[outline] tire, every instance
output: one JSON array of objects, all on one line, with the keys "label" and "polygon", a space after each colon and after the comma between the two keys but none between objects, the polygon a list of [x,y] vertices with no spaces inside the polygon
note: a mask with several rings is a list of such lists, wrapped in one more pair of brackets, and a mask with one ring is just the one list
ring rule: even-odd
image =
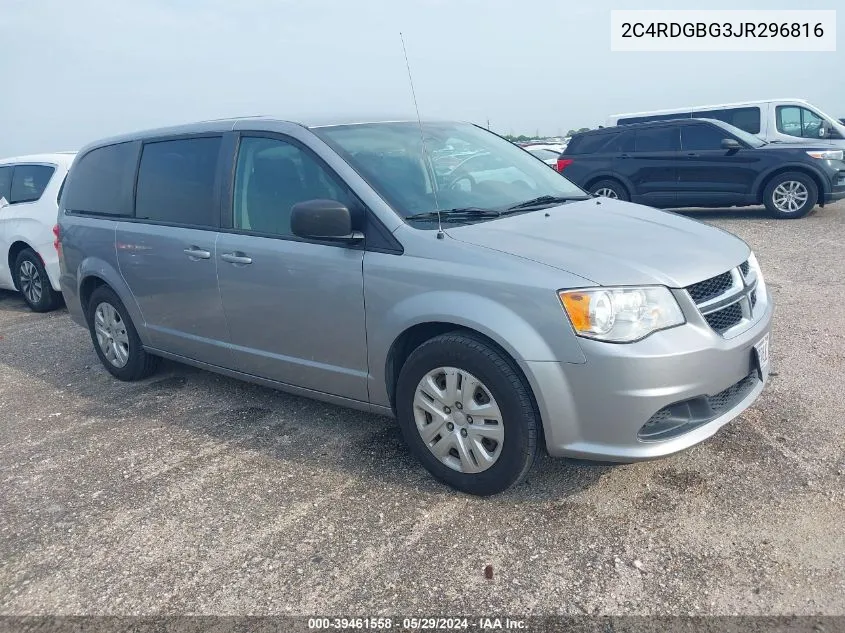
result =
[{"label": "tire", "polygon": [[[144,350],[141,341],[124,305],[114,291],[109,286],[100,286],[93,292],[88,304],[87,315],[89,330],[95,350],[104,367],[114,376],[123,381],[136,381],[147,377],[156,371],[160,359]],[[108,334],[111,341],[111,350],[108,354],[104,348],[109,349],[108,342],[100,343],[97,331],[97,321],[104,329],[104,334]]]},{"label": "tire", "polygon": [[[590,193],[624,201],[629,201],[629,196],[627,190],[621,182],[613,179],[602,179],[592,184],[589,189]],[[599,194],[600,191],[604,193]]]},{"label": "tire", "polygon": [[[814,180],[809,176],[801,172],[787,172],[776,176],[766,185],[763,195],[763,201],[767,209],[772,216],[783,219],[797,219],[805,216],[814,208],[818,201],[818,189]],[[796,196],[790,199],[790,195]],[[797,204],[796,208],[791,208]]]},{"label": "tire", "polygon": [[[469,333],[451,332],[430,339],[413,351],[401,369],[396,390],[397,419],[406,442],[414,454],[435,478],[463,492],[483,496],[499,493],[523,481],[527,476],[538,454],[541,423],[531,393],[515,364],[507,355],[479,337]],[[434,378],[423,389],[428,395],[417,394],[422,382],[441,369],[449,370],[453,381],[459,373],[465,388],[474,379],[480,381],[479,387],[463,395],[452,393],[456,402],[444,396],[450,391],[445,374],[439,384]],[[437,434],[424,441],[422,432]],[[425,407],[418,406],[418,397],[425,399]],[[459,444],[464,447],[462,460],[458,450]],[[442,457],[436,456],[432,444],[439,450]],[[491,415],[490,419],[480,418],[484,412]],[[499,419],[498,424],[492,424],[492,419]]]},{"label": "tire", "polygon": [[27,305],[32,311],[40,313],[53,310],[61,304],[61,295],[53,289],[49,278],[39,256],[31,248],[26,248],[19,253],[14,264],[14,279],[15,285],[22,295]]}]

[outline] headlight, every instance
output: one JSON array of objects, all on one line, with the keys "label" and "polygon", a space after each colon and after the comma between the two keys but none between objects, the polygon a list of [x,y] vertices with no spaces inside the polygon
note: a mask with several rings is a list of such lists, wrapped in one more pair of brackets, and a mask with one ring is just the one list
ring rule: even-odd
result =
[{"label": "headlight", "polygon": [[634,288],[602,288],[559,291],[559,297],[577,335],[609,342],[631,342],[641,339],[654,332],[684,324],[685,319],[677,302],[667,287],[660,286]]},{"label": "headlight", "polygon": [[754,272],[757,279],[757,284],[756,291],[758,295],[758,298],[765,295],[766,288],[763,274],[758,261],[753,251],[748,258],[749,268]]},{"label": "headlight", "polygon": [[825,151],[807,151],[806,153],[810,156],[817,159],[828,160],[843,160],[843,156],[845,153],[845,151],[841,150],[827,150]]}]

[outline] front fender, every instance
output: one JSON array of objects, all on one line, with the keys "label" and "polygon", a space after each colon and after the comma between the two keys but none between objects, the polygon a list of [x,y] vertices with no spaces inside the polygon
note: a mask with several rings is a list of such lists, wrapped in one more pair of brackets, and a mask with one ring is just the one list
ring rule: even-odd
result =
[{"label": "front fender", "polygon": [[[474,330],[491,339],[501,347],[518,363],[526,361],[552,361],[572,363],[585,363],[586,359],[573,334],[567,336],[568,325],[562,311],[549,310],[548,318],[555,319],[554,324],[545,323],[560,335],[552,343],[540,332],[543,328],[531,323],[508,306],[486,297],[462,291],[438,290],[408,296],[372,318],[368,315],[367,322],[371,378],[370,395],[372,404],[389,406],[386,364],[392,345],[404,332],[417,325],[428,323],[445,323]],[[537,319],[542,321],[544,316],[537,314]]]},{"label": "front fender", "polygon": [[755,179],[752,190],[752,194],[762,196],[762,189],[765,182],[771,178],[773,174],[780,172],[793,171],[798,171],[812,174],[815,180],[823,186],[819,189],[820,200],[824,194],[831,191],[829,179],[821,170],[807,163],[799,162],[794,163],[779,164],[770,168],[762,173]]}]

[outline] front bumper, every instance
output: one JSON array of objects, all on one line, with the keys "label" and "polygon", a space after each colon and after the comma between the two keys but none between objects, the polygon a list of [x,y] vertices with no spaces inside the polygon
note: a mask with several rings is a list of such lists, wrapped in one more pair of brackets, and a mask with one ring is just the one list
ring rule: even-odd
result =
[{"label": "front bumper", "polygon": [[832,186],[830,192],[826,192],[823,197],[825,203],[839,200],[845,198],[845,162],[841,161],[836,161],[838,169],[834,168],[831,174],[831,180]]},{"label": "front bumper", "polygon": [[[753,346],[770,332],[773,306],[767,291],[764,313],[746,330],[727,340],[712,330],[702,318],[689,318],[685,325],[657,333],[634,344],[612,344],[583,339],[579,340],[588,361],[583,364],[548,362],[522,362],[522,367],[534,391],[543,422],[547,449],[551,455],[624,462],[658,458],[683,450],[708,438],[752,404],[762,391],[768,376],[768,369],[760,377],[753,370]],[[696,424],[694,415],[688,430],[661,440],[645,440],[640,437],[644,425],[666,407],[692,400],[691,412],[710,395],[720,402],[726,392],[735,398],[711,416]]]}]

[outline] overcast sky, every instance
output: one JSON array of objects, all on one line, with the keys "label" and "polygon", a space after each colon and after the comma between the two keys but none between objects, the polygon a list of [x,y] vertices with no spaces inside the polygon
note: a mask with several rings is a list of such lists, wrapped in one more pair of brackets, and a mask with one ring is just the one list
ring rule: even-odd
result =
[{"label": "overcast sky", "polygon": [[[557,135],[575,127],[601,125],[610,113],[778,97],[803,97],[834,116],[845,117],[845,42],[840,34],[837,53],[611,53],[609,26],[611,8],[682,8],[680,2],[612,0],[211,0],[0,0],[0,156],[77,148],[100,137],[145,128],[211,118],[250,114],[272,114],[287,117],[413,113],[399,32],[404,32],[422,116],[487,122],[498,132]],[[837,32],[844,33],[842,0],[743,0],[684,3],[690,8],[839,8]]]}]

